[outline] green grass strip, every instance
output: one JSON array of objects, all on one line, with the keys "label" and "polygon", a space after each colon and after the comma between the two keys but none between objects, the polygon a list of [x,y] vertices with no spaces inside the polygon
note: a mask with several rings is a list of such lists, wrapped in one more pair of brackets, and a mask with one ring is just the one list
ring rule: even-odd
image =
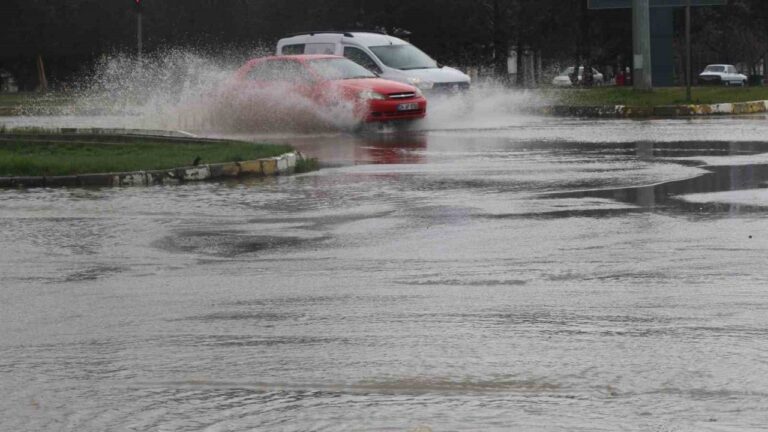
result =
[{"label": "green grass strip", "polygon": [[72,104],[75,99],[71,96],[66,94],[56,93],[40,93],[20,92],[18,93],[0,93],[0,107],[20,108],[41,106],[46,107],[59,107]]},{"label": "green grass strip", "polygon": [[[604,106],[621,105],[641,107],[647,107],[688,104],[685,98],[685,87],[657,88],[651,91],[636,91],[629,87],[597,87],[589,89],[551,89],[543,90],[542,93],[557,104],[576,106]],[[768,100],[768,87],[736,87],[715,86],[711,87],[693,87],[692,92],[692,104],[711,104],[745,102],[763,100]]]},{"label": "green grass strip", "polygon": [[155,141],[151,139],[128,143],[108,144],[68,142],[42,142],[24,138],[15,138],[9,141],[0,141],[0,176],[51,176],[159,170],[190,166],[199,158],[199,164],[208,164],[252,160],[277,156],[292,151],[291,146],[281,145],[257,144],[244,142],[182,143]]}]

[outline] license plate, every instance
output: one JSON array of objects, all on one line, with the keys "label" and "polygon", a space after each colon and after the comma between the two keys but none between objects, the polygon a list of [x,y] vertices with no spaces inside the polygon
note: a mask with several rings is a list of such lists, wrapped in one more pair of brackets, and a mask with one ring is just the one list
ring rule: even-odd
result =
[{"label": "license plate", "polygon": [[408,111],[416,110],[420,109],[418,103],[405,103],[397,105],[397,109],[399,111]]}]

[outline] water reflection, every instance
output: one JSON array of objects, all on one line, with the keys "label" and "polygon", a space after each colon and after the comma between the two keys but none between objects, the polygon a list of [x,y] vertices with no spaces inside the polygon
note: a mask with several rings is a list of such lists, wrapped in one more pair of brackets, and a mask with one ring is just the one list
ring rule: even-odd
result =
[{"label": "water reflection", "polygon": [[428,146],[427,136],[423,134],[407,134],[405,135],[384,135],[375,137],[368,139],[356,146],[356,155],[355,159],[356,163],[391,164],[417,164],[425,162],[424,151]]},{"label": "water reflection", "polygon": [[246,136],[237,138],[253,141],[265,141],[289,144],[304,154],[317,159],[326,167],[366,164],[418,164],[426,162],[424,153],[428,146],[429,137],[426,133],[420,132],[398,131],[384,131],[355,134],[334,134],[315,136],[261,137]]},{"label": "water reflection", "polygon": [[[734,214],[752,209],[748,206],[732,204],[714,204],[703,206],[699,203],[690,203],[680,200],[680,196],[694,194],[747,190],[765,188],[768,183],[768,165],[736,165],[732,166],[699,166],[709,172],[697,177],[647,186],[548,194],[549,198],[604,198],[634,204],[645,210],[652,210],[662,207],[681,208],[686,211],[706,210]],[[724,143],[663,143],[639,142],[634,145],[634,153],[639,160],[648,161],[666,162],[665,158],[685,154],[689,158],[700,156],[741,156],[766,152],[764,143],[742,143],[738,142]],[[702,165],[693,159],[668,161],[669,162],[696,165]]]}]

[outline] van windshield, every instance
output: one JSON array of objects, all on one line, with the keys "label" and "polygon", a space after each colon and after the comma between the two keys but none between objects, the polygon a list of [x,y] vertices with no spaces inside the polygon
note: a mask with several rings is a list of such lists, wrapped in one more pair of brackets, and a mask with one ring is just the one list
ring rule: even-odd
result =
[{"label": "van windshield", "polygon": [[425,53],[412,45],[387,45],[381,46],[369,47],[374,54],[387,66],[393,68],[402,70],[423,69],[437,68],[437,63]]}]

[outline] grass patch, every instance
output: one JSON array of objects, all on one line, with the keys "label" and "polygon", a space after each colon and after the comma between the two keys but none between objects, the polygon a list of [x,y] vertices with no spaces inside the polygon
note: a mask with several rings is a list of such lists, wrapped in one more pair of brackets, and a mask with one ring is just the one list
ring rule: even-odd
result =
[{"label": "grass patch", "polygon": [[295,169],[296,174],[305,173],[319,170],[319,161],[315,158],[298,158]]},{"label": "grass patch", "polygon": [[23,108],[46,107],[61,107],[73,103],[73,98],[69,95],[58,93],[39,93],[21,92],[19,93],[0,93],[0,108]]},{"label": "grass patch", "polygon": [[[619,105],[646,107],[687,104],[685,96],[686,92],[685,87],[658,88],[651,91],[636,91],[629,87],[598,87],[589,89],[549,89],[543,91],[544,96],[554,101],[553,103],[574,106],[596,106]],[[768,87],[736,87],[715,86],[711,87],[692,87],[692,104],[707,104],[744,102],[762,100],[768,100]]]},{"label": "grass patch", "polygon": [[292,151],[291,146],[281,145],[258,144],[243,142],[166,142],[155,138],[138,139],[133,142],[105,144],[86,142],[52,142],[48,140],[36,140],[32,137],[5,137],[0,143],[0,176],[48,176],[159,170],[189,166],[199,159],[199,164],[206,164],[244,161],[276,156]]}]

